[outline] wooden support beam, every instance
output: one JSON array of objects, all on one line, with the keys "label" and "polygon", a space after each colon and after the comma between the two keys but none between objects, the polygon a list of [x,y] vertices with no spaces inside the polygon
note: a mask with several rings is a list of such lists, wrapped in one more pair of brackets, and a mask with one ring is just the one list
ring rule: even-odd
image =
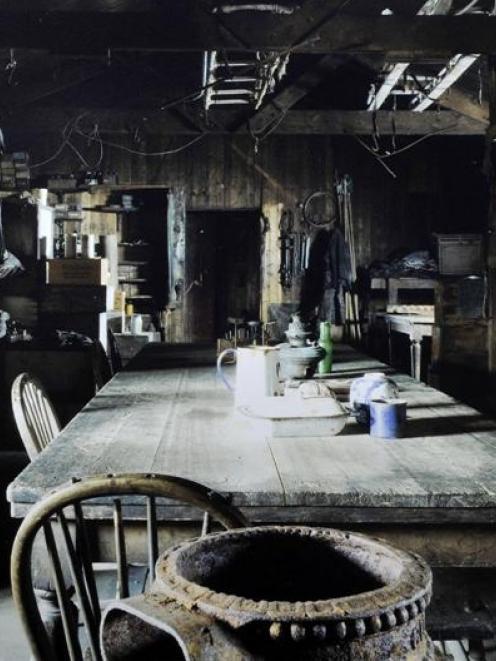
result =
[{"label": "wooden support beam", "polygon": [[489,201],[487,231],[485,239],[487,270],[488,304],[489,323],[488,369],[493,375],[496,371],[496,55],[487,57],[487,68],[488,74],[487,83],[489,120],[487,128],[484,167],[489,185]]},{"label": "wooden support beam", "polygon": [[248,120],[248,124],[251,131],[254,135],[262,133],[266,130],[283,115],[289,111],[294,105],[308,94],[313,89],[323,82],[328,75],[343,65],[347,58],[341,56],[329,55],[320,59],[318,63],[309,70],[305,71],[295,80],[285,87]]},{"label": "wooden support beam", "polygon": [[[172,112],[158,112],[153,109],[132,110],[115,108],[99,109],[84,108],[36,107],[23,112],[2,116],[0,127],[6,132],[16,130],[28,133],[59,132],[67,123],[84,114],[81,126],[90,131],[94,123],[98,124],[100,132],[105,134],[128,135],[137,127],[147,134],[194,135],[206,130],[214,135],[228,135],[233,133],[218,124],[208,128],[198,120],[185,121]],[[443,135],[484,135],[486,124],[452,111],[427,111],[421,114],[408,111],[378,111],[375,116],[377,130],[382,135],[423,135],[436,131]],[[371,135],[374,129],[372,112],[364,111],[325,110],[321,111],[292,111],[287,113],[274,132],[278,134],[297,135]],[[246,133],[248,129],[244,127],[236,133]]]},{"label": "wooden support beam", "polygon": [[[369,104],[368,110],[379,110],[410,65],[410,62],[399,62],[394,65],[389,64],[383,69],[384,79],[380,87]],[[440,15],[447,14],[451,8],[451,0],[426,0],[417,13],[419,15]]]},{"label": "wooden support beam", "polygon": [[[485,124],[451,111],[416,113],[409,111],[377,111],[376,116],[376,125],[379,135],[423,135],[437,131],[441,135],[483,135],[485,131]],[[277,129],[276,133],[301,134],[344,135],[370,135],[374,132],[372,112],[366,111],[291,111],[281,122]]]},{"label": "wooden support beam", "polygon": [[454,85],[479,58],[479,54],[466,55],[456,54],[437,75],[433,83],[428,82],[424,89],[410,104],[410,109],[417,112],[422,112],[430,107]]},{"label": "wooden support beam", "polygon": [[452,86],[439,100],[441,105],[468,117],[476,121],[487,124],[489,121],[489,105],[487,101],[483,101],[480,105],[464,92]]},{"label": "wooden support beam", "polygon": [[302,12],[303,22],[298,13],[288,16],[262,15],[258,12],[237,12],[218,18],[217,14],[207,12],[196,3],[191,2],[168,4],[165,11],[146,12],[50,11],[0,11],[0,48],[17,48],[40,49],[56,52],[104,53],[108,50],[179,51],[229,50],[244,51],[268,50],[283,51],[291,50],[310,53],[351,52],[388,52],[388,59],[399,58],[404,61],[425,57],[448,57],[457,53],[496,53],[496,17],[483,15],[443,16],[363,16],[339,14],[326,22],[318,12],[314,17]]}]

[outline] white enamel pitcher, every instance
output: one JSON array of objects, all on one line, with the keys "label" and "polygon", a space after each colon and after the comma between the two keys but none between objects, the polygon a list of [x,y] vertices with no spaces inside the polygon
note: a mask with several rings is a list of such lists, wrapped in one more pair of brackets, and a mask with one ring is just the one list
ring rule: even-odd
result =
[{"label": "white enamel pitcher", "polygon": [[[280,366],[279,357],[279,350],[277,347],[255,346],[241,347],[234,349],[226,349],[217,358],[217,371],[219,376],[228,389],[235,393],[235,405],[238,407],[262,398],[266,396],[274,396],[282,394],[282,385],[279,379]],[[236,355],[236,383],[234,387],[224,374],[222,367],[222,360],[229,355]]]}]

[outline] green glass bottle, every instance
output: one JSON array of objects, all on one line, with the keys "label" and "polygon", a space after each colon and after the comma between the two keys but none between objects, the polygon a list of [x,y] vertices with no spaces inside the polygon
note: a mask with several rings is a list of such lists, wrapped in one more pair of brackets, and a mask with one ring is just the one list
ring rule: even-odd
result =
[{"label": "green glass bottle", "polygon": [[318,364],[318,374],[325,374],[330,373],[332,368],[333,346],[331,335],[331,324],[328,320],[320,323],[320,327],[319,346],[323,348],[326,352],[326,354]]}]

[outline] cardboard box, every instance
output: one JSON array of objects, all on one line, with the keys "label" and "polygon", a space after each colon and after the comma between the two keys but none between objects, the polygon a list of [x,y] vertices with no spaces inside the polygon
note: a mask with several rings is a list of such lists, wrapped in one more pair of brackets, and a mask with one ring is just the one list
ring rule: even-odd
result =
[{"label": "cardboard box", "polygon": [[40,297],[40,312],[47,314],[76,314],[94,312],[104,312],[113,309],[114,299],[114,287],[108,286],[90,285],[92,286],[80,285],[73,286],[63,285],[48,285],[43,290]]},{"label": "cardboard box", "polygon": [[47,260],[47,284],[58,285],[106,285],[108,277],[108,260],[97,258],[60,258]]}]

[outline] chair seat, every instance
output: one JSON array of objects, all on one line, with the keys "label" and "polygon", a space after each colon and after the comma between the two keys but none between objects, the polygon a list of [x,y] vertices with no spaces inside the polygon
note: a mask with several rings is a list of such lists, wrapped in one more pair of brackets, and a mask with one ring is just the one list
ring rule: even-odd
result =
[{"label": "chair seat", "polygon": [[[117,563],[92,562],[100,606],[102,610],[112,601],[116,599],[118,579],[117,570]],[[135,596],[144,592],[149,575],[149,570],[148,565],[128,563],[128,574],[129,596]]]}]

